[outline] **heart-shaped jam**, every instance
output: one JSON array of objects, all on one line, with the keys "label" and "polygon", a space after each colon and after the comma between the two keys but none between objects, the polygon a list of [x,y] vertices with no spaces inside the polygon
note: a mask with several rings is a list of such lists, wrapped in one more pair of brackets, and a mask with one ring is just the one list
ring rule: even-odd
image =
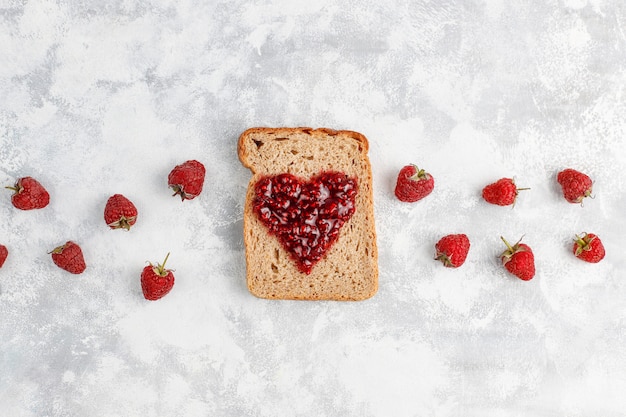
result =
[{"label": "heart-shaped jam", "polygon": [[325,254],[337,239],[342,226],[355,213],[355,199],[358,188],[357,181],[343,173],[335,172],[324,172],[306,181],[290,174],[263,177],[255,184],[255,197],[252,208],[262,223],[269,229],[270,233],[276,236],[295,261],[300,271],[310,275],[312,268]]}]

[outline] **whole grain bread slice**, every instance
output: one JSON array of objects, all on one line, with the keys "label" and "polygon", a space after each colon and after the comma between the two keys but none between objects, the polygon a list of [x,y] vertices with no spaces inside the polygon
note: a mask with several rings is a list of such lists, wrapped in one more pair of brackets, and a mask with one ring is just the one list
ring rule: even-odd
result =
[{"label": "whole grain bread slice", "polygon": [[[251,128],[241,134],[238,144],[238,153],[242,164],[250,169],[253,175],[249,183],[244,210],[244,238],[247,268],[247,284],[251,293],[258,297],[273,299],[329,300],[364,300],[374,295],[378,287],[378,256],[374,218],[371,168],[368,156],[368,141],[362,134],[351,131],[338,131],[324,128],[316,129],[301,127],[297,128]],[[355,198],[355,213],[342,227],[337,240],[320,261],[316,263],[309,274],[301,272],[294,261],[276,237],[270,234],[253,210],[254,190],[257,181],[266,176],[288,173],[307,180],[311,177],[327,171],[342,172],[358,180],[358,192]]]}]

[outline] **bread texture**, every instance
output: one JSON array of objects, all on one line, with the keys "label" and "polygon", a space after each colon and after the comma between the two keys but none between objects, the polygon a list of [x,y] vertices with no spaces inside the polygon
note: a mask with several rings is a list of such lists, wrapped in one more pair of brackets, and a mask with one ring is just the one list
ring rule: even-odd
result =
[{"label": "bread texture", "polygon": [[[284,128],[251,128],[241,134],[238,144],[238,153],[242,164],[250,169],[253,174],[248,187],[244,209],[244,238],[247,268],[247,284],[251,293],[260,298],[275,299],[323,300],[362,300],[372,297],[378,289],[378,256],[374,218],[371,165],[368,156],[368,141],[362,134],[350,131],[338,131],[324,128],[316,129],[304,127]],[[323,172],[330,171],[341,172],[358,180],[358,191],[355,198],[355,212],[343,226],[336,241],[321,260],[316,263],[309,274],[300,271],[295,262],[276,236],[270,234],[266,226],[258,219],[253,207],[255,196],[255,184],[263,177],[287,173],[306,180]]]}]

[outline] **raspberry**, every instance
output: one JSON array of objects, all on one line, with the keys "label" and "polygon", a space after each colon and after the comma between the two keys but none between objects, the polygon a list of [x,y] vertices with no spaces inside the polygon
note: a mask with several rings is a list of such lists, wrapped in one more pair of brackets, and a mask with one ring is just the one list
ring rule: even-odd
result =
[{"label": "raspberry", "polygon": [[410,164],[402,168],[398,175],[395,190],[395,195],[400,201],[407,202],[416,202],[428,196],[434,190],[434,178],[422,169],[420,170],[416,165]]},{"label": "raspberry", "polygon": [[54,249],[51,253],[53,261],[57,266],[73,274],[80,274],[86,269],[86,265],[84,259],[82,251],[79,245],[71,241],[65,242],[65,244]]},{"label": "raspberry", "polygon": [[436,250],[436,255],[435,259],[440,261],[447,267],[457,268],[465,262],[470,246],[470,242],[468,238],[465,234],[454,234],[445,236],[439,240],[435,246]]},{"label": "raspberry", "polygon": [[558,183],[561,185],[564,198],[571,203],[582,203],[583,199],[590,196],[592,192],[592,181],[589,176],[573,169],[566,169],[558,173],[557,178]]},{"label": "raspberry", "polygon": [[573,252],[576,257],[590,263],[599,263],[605,256],[605,249],[599,237],[592,233],[582,233],[582,236],[576,235],[576,239],[574,239]]},{"label": "raspberry", "polygon": [[506,269],[512,274],[525,281],[531,280],[535,274],[534,254],[528,245],[520,243],[521,240],[512,246],[502,237],[501,238],[507,247],[507,249],[500,256],[502,262]]},{"label": "raspberry", "polygon": [[14,191],[12,198],[12,203],[17,209],[26,210],[40,209],[45,207],[49,204],[50,196],[46,189],[36,180],[31,177],[26,177],[18,179],[14,187],[5,187]]},{"label": "raspberry", "polygon": [[482,191],[482,195],[485,200],[486,201],[492,204],[503,206],[513,205],[515,203],[519,190],[527,190],[530,188],[517,188],[513,180],[509,178],[502,178],[497,181],[484,187]]}]

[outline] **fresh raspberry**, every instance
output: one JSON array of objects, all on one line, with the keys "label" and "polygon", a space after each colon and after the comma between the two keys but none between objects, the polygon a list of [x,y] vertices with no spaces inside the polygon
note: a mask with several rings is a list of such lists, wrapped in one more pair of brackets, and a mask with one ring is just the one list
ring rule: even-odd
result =
[{"label": "fresh raspberry", "polygon": [[440,239],[435,246],[436,251],[436,255],[435,259],[441,261],[445,267],[449,267],[456,268],[460,266],[465,262],[470,246],[470,242],[468,238],[465,234],[451,234]]},{"label": "fresh raspberry", "polygon": [[7,247],[1,244],[0,245],[0,268],[1,268],[6,260],[8,255],[8,251]]},{"label": "fresh raspberry", "polygon": [[411,164],[402,168],[398,175],[395,190],[395,195],[400,201],[407,202],[415,202],[420,200],[429,195],[434,190],[434,178],[423,169],[419,169],[416,165]]},{"label": "fresh raspberry", "polygon": [[500,256],[502,263],[508,271],[522,280],[527,281],[533,278],[535,274],[534,254],[528,245],[520,243],[521,240],[512,246],[502,237],[501,238],[507,247],[507,248]]},{"label": "fresh raspberry", "polygon": [[73,274],[79,274],[85,271],[86,266],[82,251],[79,245],[71,241],[68,241],[63,245],[56,248],[51,252],[52,259],[57,266]]},{"label": "fresh raspberry", "polygon": [[14,187],[5,187],[14,191],[12,198],[12,203],[17,209],[25,210],[40,209],[46,207],[49,203],[50,198],[49,194],[43,186],[36,180],[31,177],[26,177],[18,179]]},{"label": "fresh raspberry", "polygon": [[170,255],[168,253],[163,263],[156,266],[150,264],[143,269],[141,276],[141,284],[144,297],[148,300],[157,300],[163,297],[170,292],[174,285],[175,279],[171,270],[165,269],[165,264]]},{"label": "fresh raspberry", "polygon": [[168,177],[168,185],[175,191],[174,195],[180,195],[182,200],[183,201],[187,199],[189,200],[194,198],[202,192],[206,169],[203,164],[195,160],[189,160],[180,165],[177,165],[170,173]]},{"label": "fresh raspberry", "polygon": [[514,204],[518,195],[518,191],[523,190],[527,190],[530,188],[517,188],[513,180],[509,178],[502,178],[497,181],[484,187],[482,193],[483,198],[489,203],[501,206],[506,206]]},{"label": "fresh raspberry", "polygon": [[569,203],[582,203],[583,199],[590,196],[592,192],[592,181],[589,176],[573,169],[566,169],[558,173],[557,178],[558,183],[561,185],[564,197]]},{"label": "fresh raspberry", "polygon": [[600,239],[597,235],[590,233],[582,233],[582,236],[576,235],[576,239],[574,239],[573,252],[576,257],[590,263],[599,263],[605,256],[605,249]]},{"label": "fresh raspberry", "polygon": [[124,196],[120,194],[115,194],[108,199],[104,211],[104,218],[107,225],[112,229],[122,228],[128,231],[136,221],[138,213],[134,204]]}]

